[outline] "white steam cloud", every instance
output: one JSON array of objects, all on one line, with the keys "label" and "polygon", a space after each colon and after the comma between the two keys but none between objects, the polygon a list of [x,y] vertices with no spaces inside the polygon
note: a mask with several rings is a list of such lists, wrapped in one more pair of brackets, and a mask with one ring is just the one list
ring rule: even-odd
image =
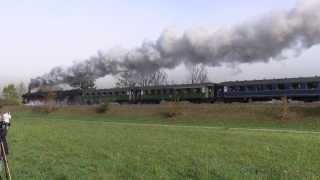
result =
[{"label": "white steam cloud", "polygon": [[233,64],[263,62],[267,62],[273,59],[284,58],[284,53],[289,50],[300,53],[304,50],[320,43],[320,0],[302,0],[297,3],[296,7],[290,10],[279,12],[273,12],[251,21],[240,24],[231,28],[201,29],[193,29],[180,34],[171,30],[167,30],[163,32],[156,42],[145,42],[138,48],[125,52],[107,53],[105,54],[100,52],[95,56],[67,68],[58,67],[53,69],[48,73],[40,77],[31,80],[30,87],[34,88],[43,85],[54,85],[64,83],[76,86],[83,81],[92,80],[109,75],[115,75],[120,72],[125,70],[146,71],[152,71],[163,68],[171,69],[183,63],[190,64],[197,64],[201,63],[210,66],[218,66],[222,64]]}]

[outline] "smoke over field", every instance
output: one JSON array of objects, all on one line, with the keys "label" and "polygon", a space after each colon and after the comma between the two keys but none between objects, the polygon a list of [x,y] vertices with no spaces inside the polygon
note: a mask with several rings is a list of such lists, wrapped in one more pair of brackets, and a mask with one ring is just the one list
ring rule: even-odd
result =
[{"label": "smoke over field", "polygon": [[183,33],[177,33],[171,30],[165,30],[155,42],[144,42],[140,47],[116,54],[112,54],[99,52],[98,54],[84,61],[77,63],[70,67],[57,67],[52,69],[49,73],[31,80],[30,88],[34,88],[43,85],[53,85],[64,83],[74,86],[78,86],[84,81],[93,81],[101,77],[108,75],[115,75],[121,72],[129,70],[149,72],[164,68],[167,69],[172,69],[183,63],[190,64],[202,64],[213,67],[225,64],[239,64],[244,63],[267,62],[273,59],[281,59],[285,58],[284,53],[289,50],[300,54],[302,51],[320,43],[320,1],[316,0],[303,0],[298,2],[294,8],[286,11],[274,12],[267,14],[253,20],[239,24],[231,28],[197,29],[188,30]]}]

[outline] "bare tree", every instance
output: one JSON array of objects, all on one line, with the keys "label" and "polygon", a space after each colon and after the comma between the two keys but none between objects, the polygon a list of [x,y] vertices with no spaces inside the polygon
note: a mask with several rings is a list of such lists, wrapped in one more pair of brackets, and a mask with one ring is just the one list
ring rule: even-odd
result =
[{"label": "bare tree", "polygon": [[133,71],[125,71],[127,72],[123,72],[119,75],[118,76],[116,84],[117,87],[122,87],[120,88],[127,87],[134,87],[136,86],[136,82],[134,77],[135,75]]},{"label": "bare tree", "polygon": [[168,76],[166,72],[164,71],[159,70],[154,72],[149,75],[146,74],[145,78],[144,78],[145,80],[143,84],[139,84],[143,87],[146,86],[155,86],[166,85],[168,82]]},{"label": "bare tree", "polygon": [[189,66],[190,80],[192,84],[203,83],[208,82],[208,72],[206,66],[202,64],[197,64],[199,65],[194,65],[190,67]]},{"label": "bare tree", "polygon": [[166,72],[161,70],[157,70],[159,71],[151,72],[147,72],[127,71],[120,74],[117,80],[116,85],[118,87],[135,87],[140,86],[138,87],[155,86],[163,85],[167,84],[168,80],[167,81],[168,77]]},{"label": "bare tree", "polygon": [[19,97],[22,97],[23,94],[27,93],[28,90],[26,85],[22,82],[18,84],[17,87],[17,92]]}]

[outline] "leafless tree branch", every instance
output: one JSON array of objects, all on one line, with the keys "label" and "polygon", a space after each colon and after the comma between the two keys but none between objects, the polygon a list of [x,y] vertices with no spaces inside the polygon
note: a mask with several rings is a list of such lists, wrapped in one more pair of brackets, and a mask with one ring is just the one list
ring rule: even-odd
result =
[{"label": "leafless tree branch", "polygon": [[128,71],[121,73],[117,79],[116,86],[119,87],[135,87],[139,86],[140,87],[153,86],[166,85],[168,81],[168,77],[166,72],[161,70],[157,70],[159,71],[151,72],[144,72]]},{"label": "leafless tree branch", "polygon": [[202,64],[197,64],[199,65],[194,65],[189,68],[190,78],[190,80],[192,84],[203,83],[208,82],[208,72],[206,66]]}]

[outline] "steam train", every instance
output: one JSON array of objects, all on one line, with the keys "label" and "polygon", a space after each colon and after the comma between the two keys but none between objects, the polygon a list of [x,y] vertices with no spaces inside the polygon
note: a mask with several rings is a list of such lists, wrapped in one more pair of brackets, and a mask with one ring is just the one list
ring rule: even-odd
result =
[{"label": "steam train", "polygon": [[159,103],[163,101],[187,101],[197,103],[202,103],[227,102],[225,103],[237,102],[269,101],[275,99],[280,99],[285,96],[289,99],[307,102],[320,101],[320,77],[316,76],[314,77],[295,78],[241,81],[237,81],[217,83],[187,84],[141,87],[123,88],[101,89],[90,89],[84,90],[78,89],[65,91],[43,92],[40,91],[23,95],[23,100],[24,104],[35,105],[40,105],[45,103],[48,101],[50,94],[54,94],[52,101],[53,101],[57,104],[66,105],[96,105],[106,101],[123,104],[124,103]]}]

